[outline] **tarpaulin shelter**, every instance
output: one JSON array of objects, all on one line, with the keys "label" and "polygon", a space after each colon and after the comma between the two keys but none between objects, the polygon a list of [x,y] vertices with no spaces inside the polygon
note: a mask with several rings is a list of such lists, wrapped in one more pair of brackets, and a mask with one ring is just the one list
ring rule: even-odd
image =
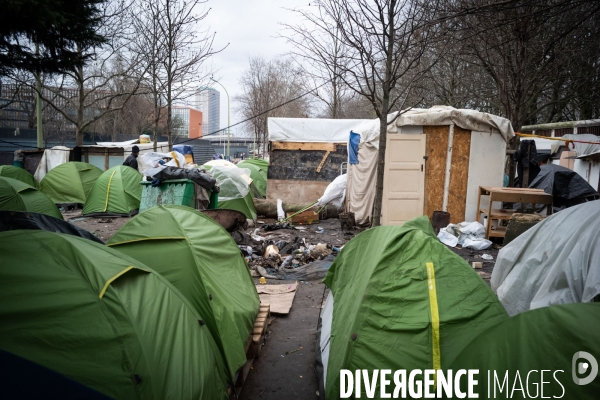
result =
[{"label": "tarpaulin shelter", "polygon": [[245,168],[250,170],[250,176],[253,180],[252,184],[255,191],[254,198],[265,198],[267,191],[267,180],[268,168],[269,164],[267,161],[260,159],[247,159],[235,164],[240,168]]},{"label": "tarpaulin shelter", "polygon": [[[413,109],[388,116],[389,123],[387,133],[382,210],[382,225],[399,225],[420,215],[426,215],[431,218],[435,210],[450,212],[450,222],[480,221],[477,203],[479,186],[502,186],[507,142],[514,134],[510,121],[504,118],[481,112],[444,106],[435,106],[429,109]],[[376,119],[364,123],[352,130],[360,135],[360,142],[357,149],[358,163],[348,165],[347,200],[347,211],[354,212],[357,225],[370,225],[374,202],[379,142],[380,121]]]},{"label": "tarpaulin shelter", "polygon": [[249,219],[255,220],[257,215],[250,188],[252,181],[250,177],[251,173],[249,169],[243,168],[239,168],[232,164],[234,167],[215,166],[205,165],[204,166],[215,179],[220,187],[218,209],[230,209],[242,212]]},{"label": "tarpaulin shelter", "polygon": [[90,164],[81,162],[67,162],[56,167],[47,173],[40,183],[40,190],[49,197],[54,203],[61,204],[67,204],[74,203],[85,204],[88,195],[97,178],[102,174],[102,170]]},{"label": "tarpaulin shelter", "polygon": [[293,204],[312,204],[320,198],[330,183],[337,177],[342,174],[348,159],[348,153],[347,144],[350,132],[371,120],[349,119],[292,118],[270,118],[268,120],[268,132],[270,145],[267,190],[267,198],[271,200],[281,199],[284,203]]},{"label": "tarpaulin shelter", "polygon": [[551,164],[541,166],[541,170],[535,179],[530,183],[529,188],[541,189],[553,196],[553,207],[561,209],[585,202],[591,200],[599,198],[598,192],[577,173],[570,169],[559,165]]},{"label": "tarpaulin shelter", "polygon": [[163,277],[138,261],[118,251],[82,238],[43,231],[21,230],[0,233],[0,348],[41,365],[116,399],[228,399],[225,366],[208,328],[199,323],[202,318],[179,291]]},{"label": "tarpaulin shelter", "polygon": [[[558,305],[532,310],[507,319],[492,327],[475,338],[456,358],[450,367],[455,371],[460,369],[479,370],[478,384],[474,386],[474,393],[479,394],[479,398],[502,398],[525,399],[538,398],[597,399],[600,392],[600,382],[597,359],[600,352],[600,303]],[[466,393],[466,379],[461,379],[462,390]],[[575,383],[574,377],[578,379],[579,384]]]},{"label": "tarpaulin shelter", "polygon": [[216,222],[202,213],[185,206],[168,205],[155,207],[144,211],[136,216],[113,235],[107,244],[153,268],[179,289],[207,325],[225,357],[231,378],[246,362],[245,345],[253,326],[260,304],[257,292],[248,268],[236,244],[228,233]]},{"label": "tarpaulin shelter", "polygon": [[500,250],[491,278],[491,286],[510,315],[514,315],[528,310],[555,304],[591,302],[600,294],[600,224],[600,201],[596,200],[568,208],[548,217],[525,232]]},{"label": "tarpaulin shelter", "polygon": [[82,213],[84,215],[131,215],[136,213],[140,206],[140,202],[142,193],[142,184],[141,186],[142,175],[137,171],[131,167],[120,165],[109,169],[100,175],[95,182],[87,197]]},{"label": "tarpaulin shelter", "polygon": [[81,228],[76,225],[53,216],[35,212],[0,211],[0,231],[8,231],[25,229],[38,230],[43,230],[51,232],[68,234],[80,237],[97,242],[97,243],[104,244],[102,240],[93,234]]},{"label": "tarpaulin shelter", "polygon": [[39,184],[37,180],[26,170],[22,168],[10,165],[0,165],[0,177],[6,177],[16,179],[29,185],[39,190]]},{"label": "tarpaulin shelter", "polygon": [[31,186],[19,180],[5,177],[0,177],[0,210],[9,211],[25,211],[44,214],[63,219],[62,215],[54,203],[45,194]]},{"label": "tarpaulin shelter", "polygon": [[[344,247],[327,273],[324,282],[331,290],[321,314],[316,353],[320,392],[327,399],[339,398],[340,391],[340,370],[407,369],[447,369],[468,343],[488,328],[508,318],[505,310],[487,285],[467,263],[438,240],[427,218],[423,216],[406,223],[401,227],[395,226],[377,227],[359,234]],[[375,393],[381,393],[378,386]]]}]

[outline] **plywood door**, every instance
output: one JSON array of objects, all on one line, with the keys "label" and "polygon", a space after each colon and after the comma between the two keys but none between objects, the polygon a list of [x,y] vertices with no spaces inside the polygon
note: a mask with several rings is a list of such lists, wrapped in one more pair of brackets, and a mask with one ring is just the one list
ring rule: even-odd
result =
[{"label": "plywood door", "polygon": [[422,134],[389,134],[387,140],[382,211],[382,225],[400,225],[416,217],[423,215],[424,189],[424,158],[426,146],[426,136]]}]

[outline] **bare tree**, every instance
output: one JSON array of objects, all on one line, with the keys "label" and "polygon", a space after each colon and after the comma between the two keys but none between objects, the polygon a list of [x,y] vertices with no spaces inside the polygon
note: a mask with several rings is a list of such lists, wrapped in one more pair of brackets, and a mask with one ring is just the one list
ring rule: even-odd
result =
[{"label": "bare tree", "polygon": [[435,37],[436,25],[429,23],[437,10],[436,1],[429,1],[425,7],[417,0],[321,0],[317,2],[318,10],[311,18],[317,22],[313,29],[320,30],[332,26],[337,29],[336,35],[345,49],[338,64],[340,71],[337,76],[350,88],[369,101],[380,122],[380,131],[376,188],[373,215],[373,226],[380,225],[381,211],[383,195],[383,178],[385,163],[385,154],[387,135],[388,115],[402,106],[413,83],[432,66],[434,59],[422,57]]},{"label": "bare tree", "polygon": [[346,56],[348,51],[341,37],[340,29],[330,18],[326,18],[322,13],[322,8],[317,6],[312,6],[314,13],[301,9],[290,10],[297,14],[303,19],[303,23],[297,25],[283,24],[286,29],[283,37],[295,47],[290,54],[300,57],[305,63],[298,63],[303,72],[305,77],[312,80],[314,87],[320,87],[320,89],[313,92],[317,99],[324,103],[326,107],[325,118],[342,118],[343,109],[346,103],[352,99],[354,94],[344,81],[342,75],[346,74],[345,67],[340,64],[348,62]]},{"label": "bare tree", "polygon": [[174,103],[193,95],[193,90],[198,83],[207,82],[212,72],[206,65],[209,58],[224,49],[213,49],[215,34],[200,26],[207,17],[209,10],[204,8],[206,0],[139,0],[136,10],[138,18],[135,23],[137,37],[134,48],[145,57],[145,63],[148,67],[146,80],[154,99],[154,133],[156,146],[156,134],[164,97],[167,116],[167,134],[169,146],[172,147],[173,118],[171,109]]},{"label": "bare tree", "polygon": [[303,96],[306,88],[301,69],[295,65],[291,59],[281,59],[268,61],[260,57],[255,57],[249,59],[249,64],[240,81],[242,94],[234,99],[237,104],[236,110],[247,120],[247,128],[253,132],[256,143],[263,146],[263,154],[266,150],[267,136],[267,121],[269,117],[309,117],[311,110],[311,105],[307,96]]}]

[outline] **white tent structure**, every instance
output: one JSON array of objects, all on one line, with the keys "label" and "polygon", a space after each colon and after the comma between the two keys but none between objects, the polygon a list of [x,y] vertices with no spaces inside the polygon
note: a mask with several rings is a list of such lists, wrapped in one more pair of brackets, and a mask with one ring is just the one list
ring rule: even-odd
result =
[{"label": "white tent structure", "polygon": [[568,208],[545,219],[500,250],[491,278],[491,287],[505,307],[509,315],[514,315],[533,309],[559,304],[586,302],[593,302],[600,294],[600,232],[597,228],[600,224],[600,201],[596,200]]},{"label": "white tent structure", "polygon": [[[446,106],[436,106],[429,109],[413,109],[403,112],[396,118],[395,113],[389,116],[384,177],[384,195],[382,209],[382,225],[399,225],[420,215],[432,216],[434,210],[448,211],[452,223],[478,220],[478,187],[483,186],[502,186],[503,182],[507,142],[514,134],[512,126],[507,119],[478,111],[454,108]],[[370,225],[374,201],[379,140],[379,120],[364,121],[354,132],[361,136],[358,148],[358,163],[349,165],[348,172],[346,209],[355,214],[356,222],[361,225]]]}]

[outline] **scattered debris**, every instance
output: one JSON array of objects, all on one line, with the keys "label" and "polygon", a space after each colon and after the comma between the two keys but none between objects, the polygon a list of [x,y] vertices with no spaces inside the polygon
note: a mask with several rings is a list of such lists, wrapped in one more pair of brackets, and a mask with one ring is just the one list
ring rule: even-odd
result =
[{"label": "scattered debris", "polygon": [[482,259],[487,260],[489,261],[495,259],[489,254],[483,254],[481,257]]},{"label": "scattered debris", "polygon": [[482,269],[483,265],[483,263],[481,262],[473,262],[472,265],[473,268],[476,269]]},{"label": "scattered debris", "polygon": [[[301,345],[299,348],[294,350],[288,351],[284,354],[287,354],[285,355],[297,352],[303,349],[303,348]],[[300,377],[302,377],[301,375]]]}]

